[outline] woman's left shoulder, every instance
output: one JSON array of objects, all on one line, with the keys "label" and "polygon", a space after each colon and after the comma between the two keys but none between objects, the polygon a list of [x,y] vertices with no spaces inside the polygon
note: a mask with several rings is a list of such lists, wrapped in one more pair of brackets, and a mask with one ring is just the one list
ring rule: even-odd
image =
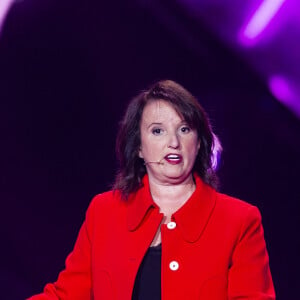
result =
[{"label": "woman's left shoulder", "polygon": [[259,209],[255,206],[245,201],[238,198],[227,195],[222,193],[216,192],[216,210],[220,211],[229,215],[232,217],[243,218],[246,216],[256,219],[261,219],[261,215]]}]

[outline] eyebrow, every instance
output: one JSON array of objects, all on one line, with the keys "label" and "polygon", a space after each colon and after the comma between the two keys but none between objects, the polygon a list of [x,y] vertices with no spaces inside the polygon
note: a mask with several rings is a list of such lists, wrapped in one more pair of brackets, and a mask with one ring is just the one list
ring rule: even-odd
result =
[{"label": "eyebrow", "polygon": [[[160,122],[154,122],[150,123],[147,127],[147,129],[154,125],[160,125],[160,126],[164,124]],[[189,126],[187,122],[183,119],[179,124],[181,125],[185,124]]]},{"label": "eyebrow", "polygon": [[158,122],[154,122],[150,124],[146,127],[149,128],[154,125],[161,125],[163,124]]}]

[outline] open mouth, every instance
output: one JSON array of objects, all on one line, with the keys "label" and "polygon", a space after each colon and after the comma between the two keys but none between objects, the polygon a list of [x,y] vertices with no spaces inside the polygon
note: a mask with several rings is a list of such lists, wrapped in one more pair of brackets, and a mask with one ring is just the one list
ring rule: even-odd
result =
[{"label": "open mouth", "polygon": [[165,156],[165,160],[170,163],[173,164],[177,164],[181,162],[182,160],[182,156],[177,154],[169,154]]}]

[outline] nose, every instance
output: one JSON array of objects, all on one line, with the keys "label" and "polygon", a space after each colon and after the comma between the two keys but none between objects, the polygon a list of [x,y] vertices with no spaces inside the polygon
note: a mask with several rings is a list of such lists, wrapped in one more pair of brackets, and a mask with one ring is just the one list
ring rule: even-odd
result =
[{"label": "nose", "polygon": [[178,136],[177,133],[172,133],[174,134],[170,134],[168,144],[168,148],[172,148],[175,149],[179,148],[180,144],[180,141]]}]

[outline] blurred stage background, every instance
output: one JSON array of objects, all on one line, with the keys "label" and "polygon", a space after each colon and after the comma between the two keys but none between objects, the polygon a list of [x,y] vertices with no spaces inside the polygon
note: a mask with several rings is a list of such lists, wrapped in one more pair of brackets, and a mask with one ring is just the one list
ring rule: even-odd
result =
[{"label": "blurred stage background", "polygon": [[117,166],[114,153],[114,144],[118,123],[130,98],[155,80],[169,78],[178,81],[197,96],[210,115],[215,131],[222,141],[224,150],[220,168],[221,191],[243,199],[259,207],[262,214],[271,268],[278,299],[298,299],[300,259],[299,167],[300,141],[300,7],[295,0],[273,1],[245,0],[204,1],[180,0],[174,1],[140,0],[122,1],[64,0],[33,0],[15,1],[1,0],[0,11],[0,118],[1,137],[0,158],[1,179],[0,198],[1,262],[0,269],[1,299],[22,299],[41,290],[46,282],[53,281],[64,265],[64,259],[71,250],[88,205],[93,195],[110,188]]}]

